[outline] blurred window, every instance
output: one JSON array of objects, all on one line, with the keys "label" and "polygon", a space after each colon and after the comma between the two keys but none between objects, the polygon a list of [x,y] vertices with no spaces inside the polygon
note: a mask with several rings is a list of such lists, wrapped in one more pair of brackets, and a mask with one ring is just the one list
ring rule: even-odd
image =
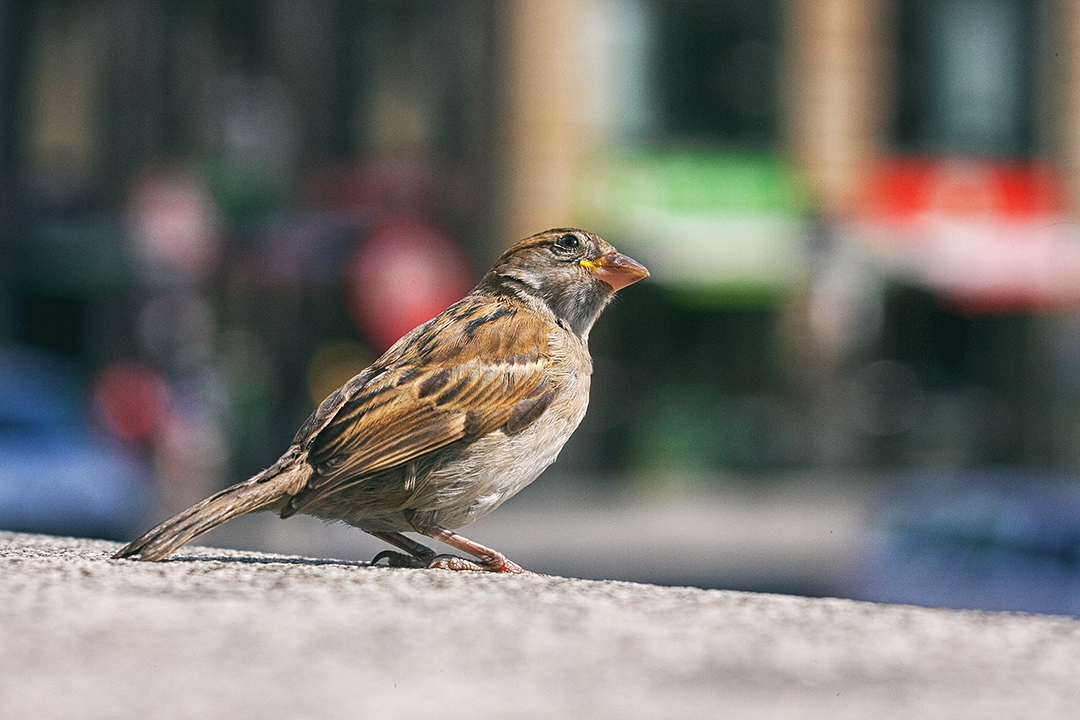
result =
[{"label": "blurred window", "polygon": [[1039,3],[1028,0],[899,0],[898,5],[898,96],[896,142],[900,149],[917,152],[1007,156],[1030,155],[1034,149],[1035,25]]},{"label": "blurred window", "polygon": [[680,0],[655,3],[657,72],[655,79],[656,94],[661,110],[661,133],[673,138],[746,145],[766,145],[774,142],[777,128],[775,54],[778,26],[776,2],[769,0],[758,2]]}]

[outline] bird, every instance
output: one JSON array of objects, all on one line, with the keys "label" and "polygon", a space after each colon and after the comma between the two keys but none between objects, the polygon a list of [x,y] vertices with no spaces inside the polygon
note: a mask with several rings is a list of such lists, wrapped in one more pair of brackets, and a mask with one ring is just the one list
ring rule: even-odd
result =
[{"label": "bird", "polygon": [[[454,532],[493,510],[537,478],[554,461],[587,412],[593,363],[587,344],[594,323],[618,290],[649,276],[649,270],[596,235],[577,228],[556,228],[528,237],[509,248],[465,297],[403,336],[379,358],[327,397],[300,427],[289,447],[275,463],[248,479],[224,489],[153,528],[115,553],[114,557],[156,562],[200,535],[240,515],[257,510],[272,510],[284,518],[305,514],[354,526],[397,548],[378,553],[371,562],[400,567],[521,573],[526,571],[499,552]],[[412,532],[438,541],[472,557],[438,553],[403,533]]]}]

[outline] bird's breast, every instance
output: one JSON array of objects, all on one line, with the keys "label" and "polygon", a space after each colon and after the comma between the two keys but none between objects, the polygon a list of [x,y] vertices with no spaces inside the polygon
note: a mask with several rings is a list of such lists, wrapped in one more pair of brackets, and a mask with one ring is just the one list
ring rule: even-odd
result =
[{"label": "bird's breast", "polygon": [[459,456],[434,472],[429,482],[436,495],[435,502],[419,511],[428,513],[432,522],[451,529],[464,526],[493,510],[533,481],[554,461],[585,415],[589,399],[590,373],[582,372],[560,378],[556,398],[540,418],[520,432],[512,433],[499,429],[475,441]]}]

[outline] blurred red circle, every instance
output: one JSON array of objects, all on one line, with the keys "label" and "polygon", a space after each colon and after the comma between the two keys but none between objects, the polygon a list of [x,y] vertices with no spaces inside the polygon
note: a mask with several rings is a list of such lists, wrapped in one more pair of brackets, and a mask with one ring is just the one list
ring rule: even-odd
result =
[{"label": "blurred red circle", "polygon": [[430,319],[465,295],[472,287],[472,273],[466,255],[458,243],[445,232],[431,224],[415,218],[397,218],[378,225],[359,244],[350,261],[347,274],[347,294],[353,316],[378,352],[382,352],[416,326]]},{"label": "blurred red circle", "polygon": [[168,410],[168,387],[164,379],[150,366],[136,362],[119,362],[105,368],[94,382],[94,403],[108,430],[119,439],[129,442],[149,441],[156,435],[162,426]]}]

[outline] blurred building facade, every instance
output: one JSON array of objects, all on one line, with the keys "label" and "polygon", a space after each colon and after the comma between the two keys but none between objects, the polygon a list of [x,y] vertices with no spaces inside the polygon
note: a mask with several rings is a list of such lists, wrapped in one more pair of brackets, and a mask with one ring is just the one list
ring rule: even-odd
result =
[{"label": "blurred building facade", "polygon": [[[614,306],[594,333],[598,372],[594,409],[560,465],[573,472],[762,476],[823,467],[865,469],[1018,465],[1080,472],[1080,225],[1080,3],[1073,0],[543,0],[422,2],[158,0],[97,2],[0,0],[0,341],[44,347],[77,359],[93,382],[95,418],[150,456],[159,476],[176,478],[175,505],[271,461],[319,397],[378,353],[400,326],[463,291],[510,240],[556,225],[589,226],[650,266],[654,276]],[[384,308],[364,292],[382,277],[402,278],[396,299]],[[142,378],[142,394],[115,379]]]}]

